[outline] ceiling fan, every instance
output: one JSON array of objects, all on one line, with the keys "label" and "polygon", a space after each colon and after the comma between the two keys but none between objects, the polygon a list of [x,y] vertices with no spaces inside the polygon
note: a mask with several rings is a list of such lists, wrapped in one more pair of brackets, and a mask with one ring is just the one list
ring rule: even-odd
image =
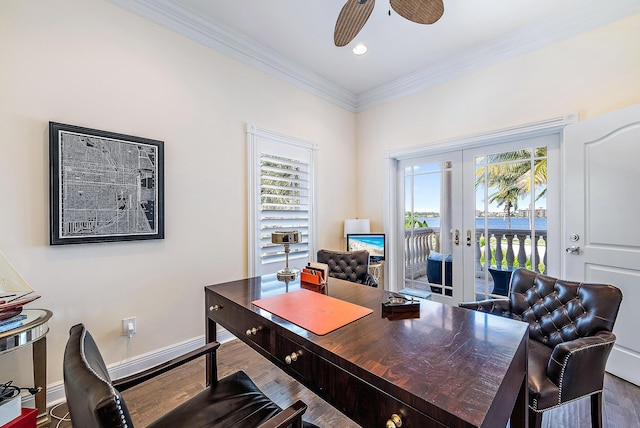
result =
[{"label": "ceiling fan", "polygon": [[[340,13],[337,20],[334,32],[334,44],[339,47],[344,46],[351,42],[362,29],[372,12],[375,4],[375,0],[347,0]],[[444,13],[444,6],[442,0],[390,0],[391,7],[401,16],[413,22],[423,24],[431,24],[436,22]]]}]

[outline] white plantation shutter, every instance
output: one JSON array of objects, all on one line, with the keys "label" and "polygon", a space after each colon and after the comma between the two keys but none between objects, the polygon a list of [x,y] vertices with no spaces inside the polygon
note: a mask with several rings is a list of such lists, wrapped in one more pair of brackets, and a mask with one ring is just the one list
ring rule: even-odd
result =
[{"label": "white plantation shutter", "polygon": [[284,258],[284,248],[280,245],[272,245],[271,240],[271,233],[277,230],[298,230],[302,236],[302,242],[290,247],[289,261],[302,258],[308,259],[309,251],[308,241],[309,231],[309,164],[302,161],[262,152],[260,156],[260,202],[259,211],[260,235],[258,244],[260,248],[262,264],[277,263],[283,264]]},{"label": "white plantation shutter", "polygon": [[283,268],[285,264],[284,246],[271,244],[271,232],[278,230],[298,230],[301,234],[301,243],[290,246],[289,266],[301,268],[309,261],[313,245],[313,160],[314,144],[288,136],[249,126],[247,131],[249,147],[249,225],[249,276],[269,274]]}]

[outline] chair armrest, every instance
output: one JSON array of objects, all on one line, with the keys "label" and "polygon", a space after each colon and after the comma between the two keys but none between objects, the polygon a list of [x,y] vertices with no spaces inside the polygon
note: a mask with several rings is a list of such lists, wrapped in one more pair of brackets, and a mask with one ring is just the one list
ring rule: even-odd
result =
[{"label": "chair armrest", "polygon": [[302,428],[302,415],[306,412],[307,406],[303,401],[299,400],[267,421],[261,424],[258,428],[278,428],[290,426],[293,428]]},{"label": "chair armrest", "polygon": [[511,304],[509,299],[489,299],[485,300],[472,302],[463,302],[459,303],[459,307],[473,310],[502,316],[510,318],[511,316]]},{"label": "chair armrest", "polygon": [[118,391],[122,392],[159,375],[167,372],[184,364],[204,355],[213,354],[215,353],[220,345],[218,342],[211,342],[188,353],[170,360],[148,369],[132,375],[113,381],[112,384]]},{"label": "chair armrest", "polygon": [[547,366],[547,377],[560,388],[559,402],[564,402],[602,390],[606,362],[616,340],[615,334],[607,331],[602,331],[593,336],[580,338],[574,340],[561,343],[555,346]]}]

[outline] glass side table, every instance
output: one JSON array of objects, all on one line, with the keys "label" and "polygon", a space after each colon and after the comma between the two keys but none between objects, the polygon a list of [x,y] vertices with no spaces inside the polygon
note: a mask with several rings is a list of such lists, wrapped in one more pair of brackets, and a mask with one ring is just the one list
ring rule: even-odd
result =
[{"label": "glass side table", "polygon": [[49,331],[48,322],[52,315],[52,311],[41,309],[26,309],[21,312],[28,317],[23,320],[23,325],[7,331],[0,333],[0,355],[7,353],[28,345],[32,345],[33,370],[34,374],[34,386],[43,388],[35,395],[35,401],[38,411],[37,424],[38,428],[49,427],[50,421],[46,406],[46,367],[47,363],[46,348],[46,335]]}]

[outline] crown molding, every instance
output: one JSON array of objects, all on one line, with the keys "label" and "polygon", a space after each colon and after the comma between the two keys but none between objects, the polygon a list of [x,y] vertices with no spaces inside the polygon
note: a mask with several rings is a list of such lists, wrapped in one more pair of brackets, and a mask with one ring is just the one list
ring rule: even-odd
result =
[{"label": "crown molding", "polygon": [[208,21],[189,11],[172,0],[108,0],[112,3],[135,14],[246,64],[279,78],[284,81],[331,102],[350,111],[354,112],[357,104],[357,96],[353,93],[280,55],[268,48],[259,44],[253,40]]},{"label": "crown molding", "polygon": [[640,13],[640,3],[636,0],[622,0],[617,8],[600,1],[585,2],[583,7],[570,15],[554,16],[542,21],[514,32],[508,37],[498,42],[479,46],[462,54],[437,63],[432,66],[404,76],[396,80],[359,94],[355,112],[360,112],[420,91],[444,82],[527,53],[607,24]]},{"label": "crown molding", "polygon": [[480,46],[466,52],[357,95],[278,54],[253,40],[208,21],[182,7],[173,0],[108,0],[112,3],[175,32],[271,75],[355,113],[361,112],[380,105],[415,93],[444,82],[532,51],[626,17],[640,13],[640,3],[636,0],[618,0],[614,7],[610,2],[601,0],[585,1],[582,7],[569,15],[555,16],[516,31],[501,41]]}]

